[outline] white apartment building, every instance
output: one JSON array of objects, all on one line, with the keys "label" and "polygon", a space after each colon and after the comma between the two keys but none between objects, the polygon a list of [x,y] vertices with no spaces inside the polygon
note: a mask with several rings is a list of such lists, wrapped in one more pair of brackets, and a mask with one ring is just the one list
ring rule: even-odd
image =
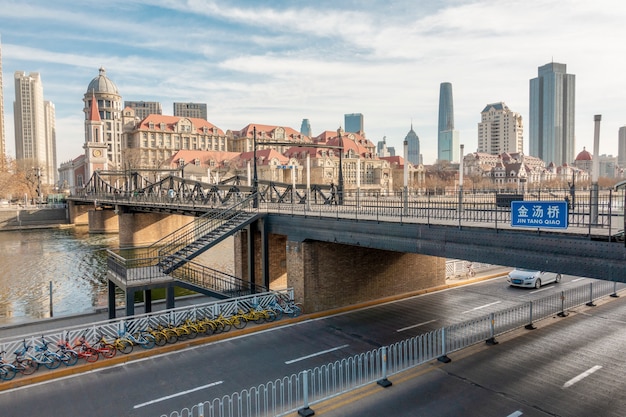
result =
[{"label": "white apartment building", "polygon": [[54,118],[54,105],[50,102],[44,102],[42,84],[40,74],[35,72],[27,74],[21,70],[14,73],[15,89],[14,113],[15,133],[16,159],[26,164],[30,164],[37,173],[42,184],[55,184],[56,168]]},{"label": "white apartment building", "polygon": [[494,155],[498,155],[504,153],[522,153],[523,149],[523,126],[521,114],[512,111],[502,102],[496,103],[488,104],[481,113],[481,121],[478,125],[478,153],[485,153]]}]

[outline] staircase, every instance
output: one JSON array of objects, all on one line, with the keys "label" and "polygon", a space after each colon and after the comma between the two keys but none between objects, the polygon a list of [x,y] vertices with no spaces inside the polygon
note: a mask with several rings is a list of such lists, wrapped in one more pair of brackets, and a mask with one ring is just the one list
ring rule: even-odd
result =
[{"label": "staircase", "polygon": [[263,286],[256,285],[226,273],[190,261],[173,271],[171,275],[176,278],[181,286],[185,287],[194,291],[203,293],[207,295],[222,299],[236,297],[240,297],[253,294],[266,292],[269,290]]},{"label": "staircase", "polygon": [[159,261],[157,265],[163,273],[170,274],[174,271],[210,248],[248,225],[258,218],[259,214],[257,210],[252,208],[253,199],[252,197],[228,208],[214,210],[196,219],[152,245],[157,250]]}]

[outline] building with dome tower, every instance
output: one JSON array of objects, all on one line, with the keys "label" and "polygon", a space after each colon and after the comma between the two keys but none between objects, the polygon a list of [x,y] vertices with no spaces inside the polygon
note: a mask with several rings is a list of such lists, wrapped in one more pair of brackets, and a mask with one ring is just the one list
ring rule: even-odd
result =
[{"label": "building with dome tower", "polygon": [[[87,164],[92,166],[106,164],[109,168],[122,169],[122,139],[123,135],[122,104],[122,98],[115,83],[107,77],[105,69],[101,67],[97,76],[90,81],[83,99],[84,105],[83,111],[85,115],[85,155]],[[93,172],[87,172],[88,177]]]}]

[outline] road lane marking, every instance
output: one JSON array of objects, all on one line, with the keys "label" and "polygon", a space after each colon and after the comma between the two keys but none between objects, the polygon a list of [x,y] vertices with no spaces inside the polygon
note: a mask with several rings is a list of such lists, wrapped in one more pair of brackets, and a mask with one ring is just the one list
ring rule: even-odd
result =
[{"label": "road lane marking", "polygon": [[507,416],[508,417],[518,417],[523,415],[523,413],[521,411],[517,411]]},{"label": "road lane marking", "polygon": [[285,361],[285,364],[290,364],[307,359],[325,354],[331,352],[345,348],[349,346],[350,345],[346,344],[341,346],[340,346],[322,351],[305,356],[291,360],[287,361]]},{"label": "road lane marking", "polygon": [[579,278],[575,279],[569,282],[571,283],[576,282],[581,280],[585,280],[587,278]]},{"label": "road lane marking", "polygon": [[535,290],[528,293],[529,294],[533,294],[544,291],[548,290],[550,288],[544,288],[536,290]]},{"label": "road lane marking", "polygon": [[170,395],[153,400],[136,405],[133,408],[135,409],[163,401],[183,395],[200,390],[218,385],[223,383],[223,381],[218,381],[212,383],[181,392]]},{"label": "road lane marking", "polygon": [[602,366],[596,365],[588,370],[573,378],[566,382],[563,386],[563,388],[567,388],[578,382],[597,371],[602,368]]},{"label": "road lane marking", "polygon": [[435,319],[409,326],[397,330],[395,331],[400,332],[418,327],[432,323],[438,320]]},{"label": "road lane marking", "polygon": [[496,301],[498,302],[495,302],[487,304],[478,307],[472,308],[474,309],[467,310],[461,313],[462,314],[478,310],[495,305],[501,303],[501,301]]}]

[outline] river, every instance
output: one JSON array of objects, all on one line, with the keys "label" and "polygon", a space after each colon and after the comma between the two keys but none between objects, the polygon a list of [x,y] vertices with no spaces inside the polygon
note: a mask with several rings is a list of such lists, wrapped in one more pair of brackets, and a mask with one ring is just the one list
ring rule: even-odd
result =
[{"label": "river", "polygon": [[[4,325],[50,317],[50,283],[52,283],[52,308],[54,317],[92,311],[99,307],[107,307],[107,282],[106,249],[119,247],[118,234],[89,234],[86,226],[61,229],[44,229],[0,232],[0,325]],[[202,256],[202,263],[227,273],[233,274],[233,258],[232,237],[210,250]],[[116,294],[119,302],[123,303],[123,294]]]}]

